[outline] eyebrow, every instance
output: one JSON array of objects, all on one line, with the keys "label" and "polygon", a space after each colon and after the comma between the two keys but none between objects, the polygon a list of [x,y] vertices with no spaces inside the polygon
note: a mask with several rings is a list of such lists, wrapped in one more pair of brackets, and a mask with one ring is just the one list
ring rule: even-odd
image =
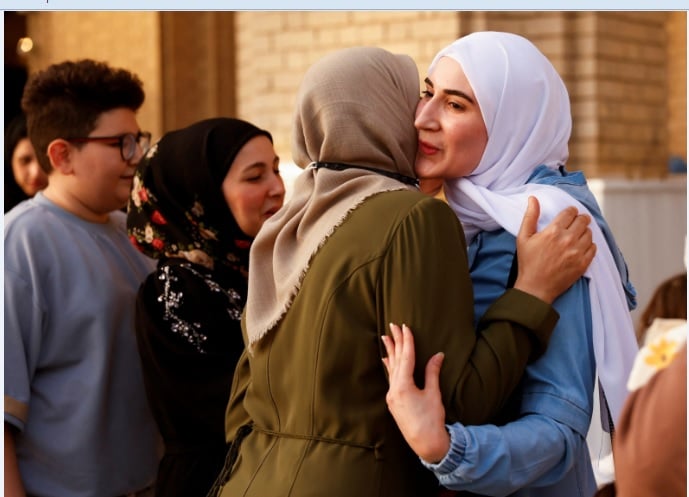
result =
[{"label": "eyebrow", "polygon": [[[470,96],[463,92],[459,90],[451,89],[443,89],[443,93],[450,95],[452,95],[463,98],[469,101],[470,103],[475,104],[474,100]],[[435,88],[432,82],[427,76],[423,81],[432,88]]]}]

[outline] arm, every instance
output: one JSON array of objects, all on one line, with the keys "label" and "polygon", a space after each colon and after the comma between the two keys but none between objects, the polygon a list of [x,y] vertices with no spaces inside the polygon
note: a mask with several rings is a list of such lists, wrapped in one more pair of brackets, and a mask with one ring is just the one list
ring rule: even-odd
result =
[{"label": "arm", "polygon": [[[523,487],[551,485],[565,478],[575,464],[588,465],[589,458],[585,438],[591,418],[595,360],[593,355],[587,285],[583,278],[554,303],[561,316],[547,352],[541,359],[528,367],[521,384],[520,418],[502,426],[487,425],[475,426],[452,425],[448,427],[452,435],[452,445],[446,457],[436,465],[429,465],[442,484],[456,490],[463,490],[490,495],[507,495]],[[507,234],[503,234],[502,238],[512,238]]]},{"label": "arm", "polygon": [[41,343],[41,327],[43,312],[42,306],[36,305],[31,285],[15,271],[11,267],[7,260],[11,260],[6,252],[4,287],[4,408],[5,415],[4,438],[5,477],[4,492],[7,497],[25,497],[25,491],[19,470],[16,449],[15,433],[25,430],[29,412],[29,402],[31,398],[31,379],[35,375],[37,359],[40,355]]},{"label": "arm", "polygon": [[[494,306],[492,316],[478,337],[475,331],[473,316],[473,295],[463,234],[455,215],[446,205],[434,199],[425,199],[415,207],[398,229],[384,264],[379,298],[384,302],[380,327],[386,327],[389,322],[404,322],[417,331],[415,349],[420,364],[425,364],[430,357],[440,351],[453,360],[446,362],[440,373],[439,387],[448,420],[473,423],[484,422],[496,414],[518,382],[530,356],[534,343],[546,342],[558,317],[551,307],[538,299],[517,290],[511,290]],[[423,370],[412,366],[416,383],[422,383]]]},{"label": "arm", "polygon": [[[391,385],[387,398],[389,407],[407,441],[417,454],[428,461],[440,461],[447,453],[450,442],[448,434],[441,420],[446,416],[443,407],[444,402],[440,402],[439,393],[432,377],[438,374],[439,364],[427,364],[426,389],[420,390],[411,378],[411,372],[415,368],[414,344],[406,348],[399,348],[399,352],[395,354],[395,347],[405,343],[399,340],[407,335],[397,332],[394,341],[386,338],[385,343],[389,358],[386,363],[391,379]],[[576,223],[573,227],[575,232],[569,243],[579,243],[583,237],[584,241],[577,250],[589,251],[588,257],[592,257],[590,240],[586,243],[586,230]],[[535,248],[535,254],[544,252],[566,254],[560,245],[555,252],[553,242],[527,236],[525,240],[534,242],[530,248],[537,247],[539,243],[545,243],[545,247]],[[556,230],[563,236],[573,235],[568,229],[577,218],[570,212],[557,217],[562,226]],[[538,213],[523,224],[523,229],[533,231]],[[488,311],[487,316],[493,315],[499,317],[500,313],[495,314],[496,306],[502,306],[503,296]],[[566,281],[576,275],[570,273],[563,282],[557,283],[565,288],[574,280]],[[509,257],[505,267],[503,280],[506,280],[512,256],[509,250]],[[491,319],[486,324],[484,318],[484,329],[488,330],[498,322]],[[550,271],[560,271],[557,263],[550,262]],[[481,385],[475,394],[482,398]],[[408,406],[425,406],[415,411]],[[501,280],[502,287],[498,294],[504,291],[504,281]],[[579,276],[585,268],[579,268]],[[530,203],[530,210],[535,206]],[[564,257],[572,257],[569,253]],[[420,418],[419,413],[425,415]]]},{"label": "arm", "polygon": [[4,495],[7,497],[25,497],[26,495],[21,479],[18,466],[16,455],[13,429],[5,422],[4,433],[4,481]]},{"label": "arm", "polygon": [[434,472],[440,483],[450,489],[467,491],[496,496],[508,495],[533,484],[548,485],[560,481],[576,462],[588,461],[585,439],[569,427],[546,416],[538,415],[527,415],[512,423],[499,427],[494,425],[464,426],[458,423],[448,426],[452,439],[451,447],[446,457],[437,464],[422,463]]},{"label": "arm", "polygon": [[250,423],[251,419],[243,406],[243,402],[245,394],[250,382],[250,365],[248,352],[245,350],[240,358],[234,373],[229,401],[226,408],[225,425],[226,442],[230,444],[241,427]]}]

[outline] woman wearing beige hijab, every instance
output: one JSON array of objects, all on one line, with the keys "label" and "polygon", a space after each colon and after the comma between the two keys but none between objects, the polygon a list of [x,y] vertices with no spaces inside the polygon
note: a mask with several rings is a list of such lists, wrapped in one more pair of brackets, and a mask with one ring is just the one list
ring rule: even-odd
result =
[{"label": "woman wearing beige hijab", "polygon": [[[264,225],[251,248],[248,296],[242,330],[248,348],[238,364],[226,419],[226,434],[232,445],[226,466],[216,484],[220,496],[408,496],[433,495],[438,484],[406,444],[387,409],[385,398],[388,385],[382,358],[381,338],[391,322],[405,322],[416,331],[418,365],[442,350],[450,358],[441,370],[440,383],[449,419],[481,423],[495,414],[516,384],[528,360],[542,353],[557,317],[548,303],[584,272],[591,255],[590,233],[586,236],[588,219],[567,211],[549,228],[533,236],[538,210],[532,211],[520,236],[521,255],[538,253],[538,260],[520,259],[520,273],[514,286],[486,312],[477,335],[473,326],[473,299],[462,228],[447,204],[418,192],[413,170],[417,141],[412,119],[419,96],[418,72],[412,59],[377,48],[351,48],[325,56],[307,71],[297,97],[293,137],[293,158],[305,171],[296,179],[292,199]],[[417,370],[417,380],[423,379],[423,370]]]}]

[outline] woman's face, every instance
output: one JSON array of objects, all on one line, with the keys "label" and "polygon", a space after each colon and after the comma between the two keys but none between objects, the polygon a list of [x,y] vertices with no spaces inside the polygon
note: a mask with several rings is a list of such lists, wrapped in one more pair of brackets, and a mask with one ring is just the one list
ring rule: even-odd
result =
[{"label": "woman's face", "polygon": [[451,58],[442,57],[425,80],[425,90],[417,107],[415,125],[418,131],[419,144],[415,165],[415,171],[419,178],[432,178],[453,179],[466,176],[472,173],[479,164],[488,140],[487,132],[479,106],[473,91],[460,65]]},{"label": "woman's face", "polygon": [[285,192],[284,184],[278,169],[279,159],[275,152],[271,141],[265,136],[259,135],[248,141],[241,149],[235,158],[222,184],[222,190],[227,203],[241,230],[248,236],[255,237],[265,220],[275,214],[283,204]]},{"label": "woman's face", "polygon": [[40,190],[44,189],[48,183],[48,178],[45,172],[41,168],[37,160],[32,144],[28,138],[21,138],[15,147],[12,157],[12,169],[15,180],[27,196],[32,197]]}]

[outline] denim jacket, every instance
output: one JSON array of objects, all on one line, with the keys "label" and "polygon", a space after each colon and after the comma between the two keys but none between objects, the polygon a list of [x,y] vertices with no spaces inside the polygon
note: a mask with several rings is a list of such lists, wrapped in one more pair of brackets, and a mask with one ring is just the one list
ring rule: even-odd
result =
[{"label": "denim jacket", "polygon": [[[496,496],[512,495],[522,497],[590,497],[596,492],[596,484],[585,439],[592,415],[595,368],[588,283],[586,278],[581,278],[552,304],[561,315],[546,353],[527,368],[518,390],[520,397],[518,418],[504,425],[465,426],[458,423],[447,426],[451,439],[450,452],[437,464],[424,464],[435,473],[441,484],[449,488]],[[504,292],[516,247],[514,235],[502,230],[480,233],[469,246],[469,260],[475,300],[475,316],[480,317],[489,305]],[[613,254],[625,291],[630,309],[636,306],[636,293],[629,280],[627,266],[595,199],[580,172],[569,173],[563,168],[555,171],[540,165],[527,182],[553,185],[563,189],[587,207],[603,232]]]}]

